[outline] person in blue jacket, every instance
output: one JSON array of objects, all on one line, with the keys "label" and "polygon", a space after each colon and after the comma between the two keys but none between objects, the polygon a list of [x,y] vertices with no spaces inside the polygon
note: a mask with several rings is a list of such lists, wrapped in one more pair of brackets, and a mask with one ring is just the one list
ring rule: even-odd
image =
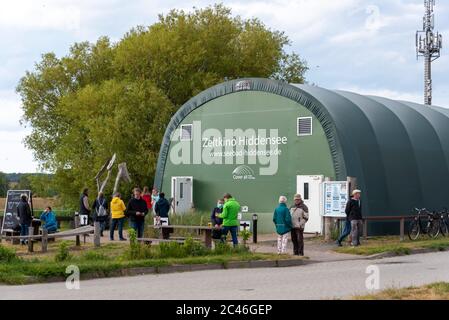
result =
[{"label": "person in blue jacket", "polygon": [[43,228],[47,229],[48,233],[53,233],[57,232],[58,227],[57,223],[56,216],[53,212],[51,207],[49,205],[41,215],[40,218],[43,224]]}]

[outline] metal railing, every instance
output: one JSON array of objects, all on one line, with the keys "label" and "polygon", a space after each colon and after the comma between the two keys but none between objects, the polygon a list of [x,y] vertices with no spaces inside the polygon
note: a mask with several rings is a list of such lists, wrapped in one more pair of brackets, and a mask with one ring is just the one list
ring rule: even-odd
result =
[{"label": "metal railing", "polygon": [[[363,217],[363,238],[366,240],[368,237],[368,222],[373,221],[399,221],[399,228],[400,240],[403,241],[405,240],[405,221],[408,220],[412,220],[416,217],[415,216],[409,215],[403,215],[399,216],[371,216]],[[346,220],[346,217],[339,217],[337,218],[331,218],[339,221]]]}]

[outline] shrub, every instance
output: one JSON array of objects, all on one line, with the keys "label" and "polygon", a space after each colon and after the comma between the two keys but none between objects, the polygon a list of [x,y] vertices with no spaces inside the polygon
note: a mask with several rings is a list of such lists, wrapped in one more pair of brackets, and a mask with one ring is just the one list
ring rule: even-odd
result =
[{"label": "shrub", "polygon": [[58,251],[55,256],[55,260],[56,262],[60,262],[68,260],[72,257],[71,256],[69,252],[69,242],[65,241],[64,241],[60,243],[58,247]]},{"label": "shrub", "polygon": [[153,258],[154,256],[151,246],[142,244],[137,241],[137,234],[135,230],[133,229],[129,229],[128,234],[130,241],[130,245],[129,249],[125,252],[125,257],[131,260],[148,259]]},{"label": "shrub", "polygon": [[194,240],[190,237],[185,240],[183,247],[184,251],[187,256],[202,256],[206,255],[211,252],[200,242]]},{"label": "shrub", "polygon": [[87,251],[87,252],[83,254],[82,259],[83,259],[87,261],[93,261],[106,260],[110,260],[110,258],[104,254],[99,252],[93,251]]},{"label": "shrub", "polygon": [[0,262],[11,262],[15,261],[19,259],[16,254],[16,252],[12,249],[0,245]]},{"label": "shrub", "polygon": [[220,242],[216,242],[214,250],[214,254],[219,255],[228,254],[232,253],[232,247],[227,243]]},{"label": "shrub", "polygon": [[159,257],[162,258],[182,258],[188,256],[182,244],[175,242],[163,242],[159,244]]}]

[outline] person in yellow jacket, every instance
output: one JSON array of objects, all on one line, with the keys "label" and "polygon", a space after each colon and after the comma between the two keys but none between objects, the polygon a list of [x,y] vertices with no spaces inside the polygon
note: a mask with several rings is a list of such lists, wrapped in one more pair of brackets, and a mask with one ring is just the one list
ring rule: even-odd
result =
[{"label": "person in yellow jacket", "polygon": [[121,197],[120,193],[115,193],[110,205],[111,215],[112,217],[110,231],[110,240],[113,241],[114,239],[114,233],[116,225],[118,225],[118,229],[119,237],[120,241],[126,241],[126,240],[123,236],[123,226],[125,218],[125,213],[126,207]]}]

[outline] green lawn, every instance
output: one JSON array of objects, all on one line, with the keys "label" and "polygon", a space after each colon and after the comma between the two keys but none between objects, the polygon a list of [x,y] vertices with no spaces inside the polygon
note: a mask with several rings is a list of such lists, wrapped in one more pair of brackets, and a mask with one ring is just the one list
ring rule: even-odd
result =
[{"label": "green lawn", "polygon": [[336,252],[349,254],[366,255],[366,256],[381,253],[392,252],[401,255],[410,254],[412,249],[432,249],[438,251],[449,249],[449,238],[443,238],[441,237],[436,239],[422,238],[416,241],[404,240],[406,241],[400,241],[396,235],[395,237],[379,237],[371,238],[366,241],[362,241],[362,245],[354,248],[347,245],[343,247],[337,247],[334,249]]},{"label": "green lawn", "polygon": [[432,284],[420,287],[411,287],[400,289],[393,289],[395,288],[388,289],[376,294],[367,295],[361,296],[356,296],[352,298],[359,300],[449,300],[449,283],[441,282]]},{"label": "green lawn", "polygon": [[[140,267],[158,267],[175,265],[198,264],[226,264],[233,261],[271,260],[290,259],[289,256],[280,256],[273,254],[254,253],[243,247],[234,249],[226,245],[213,250],[206,249],[202,244],[194,241],[188,242],[183,245],[173,243],[152,246],[138,245],[132,249],[129,243],[110,243],[95,249],[91,244],[85,244],[81,247],[76,247],[73,241],[50,243],[48,252],[44,254],[39,252],[33,253],[26,253],[26,246],[14,246],[7,244],[0,245],[0,283],[9,284],[23,284],[41,282],[54,277],[66,277],[66,268],[70,265],[75,265],[79,267],[81,274],[93,273],[98,277],[108,277],[113,272],[125,269]],[[65,248],[61,248],[61,243],[65,243]]]}]

